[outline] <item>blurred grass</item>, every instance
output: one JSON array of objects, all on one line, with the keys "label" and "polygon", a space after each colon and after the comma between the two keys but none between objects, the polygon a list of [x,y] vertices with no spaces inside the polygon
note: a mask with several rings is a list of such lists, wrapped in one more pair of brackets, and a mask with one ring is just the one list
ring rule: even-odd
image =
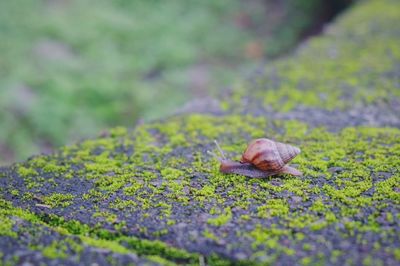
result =
[{"label": "blurred grass", "polygon": [[117,125],[132,127],[139,118],[150,119],[165,116],[190,98],[202,96],[227,84],[232,84],[234,79],[241,76],[241,70],[268,56],[273,56],[292,47],[314,19],[311,14],[320,8],[322,1],[274,1],[253,0],[249,1],[232,0],[212,1],[179,0],[159,1],[155,0],[139,1],[115,0],[14,0],[0,1],[0,164],[22,159],[37,152],[50,150],[54,147],[82,138],[92,136],[105,128]]}]

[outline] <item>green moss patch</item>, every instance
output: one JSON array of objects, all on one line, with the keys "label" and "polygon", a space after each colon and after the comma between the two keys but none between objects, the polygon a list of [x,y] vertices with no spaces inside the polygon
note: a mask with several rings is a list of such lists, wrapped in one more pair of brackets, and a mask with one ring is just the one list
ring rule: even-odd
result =
[{"label": "green moss patch", "polygon": [[400,12],[397,0],[372,1],[360,2],[345,15],[341,16],[336,23],[326,28],[324,36],[307,41],[294,55],[267,65],[263,71],[248,82],[237,84],[233,91],[233,97],[223,102],[223,109],[235,112],[249,109],[259,113],[261,108],[269,107],[279,112],[285,112],[295,109],[300,106],[325,108],[329,110],[340,109],[347,109],[357,106],[365,106],[385,102],[400,101],[400,88],[398,82],[398,66],[400,59],[399,37],[400,29],[394,26],[400,18]]},{"label": "green moss patch", "polygon": [[[53,157],[35,157],[20,167],[36,169],[38,160],[51,160],[53,164],[63,166],[60,172],[51,173],[45,178],[35,180],[37,187],[46,187],[48,179],[52,179],[57,189],[64,188],[68,193],[55,193],[42,197],[43,202],[53,208],[42,208],[35,203],[36,188],[7,186],[3,194],[17,205],[25,204],[33,211],[66,217],[66,221],[73,219],[94,228],[105,229],[101,235],[108,241],[112,240],[109,230],[115,230],[121,234],[165,241],[176,247],[209,255],[208,250],[218,250],[217,254],[222,258],[239,259],[235,250],[239,250],[241,260],[265,262],[298,257],[305,260],[330,262],[334,249],[340,250],[342,243],[368,243],[365,248],[384,261],[383,254],[388,252],[387,245],[399,242],[396,232],[398,212],[396,208],[400,203],[398,187],[400,180],[399,166],[400,150],[400,130],[393,128],[378,128],[366,127],[346,128],[336,134],[321,128],[311,128],[299,121],[269,121],[264,118],[233,116],[216,117],[199,115],[171,118],[167,121],[143,125],[121,136],[111,136],[95,140],[89,140],[63,149]],[[305,174],[301,177],[279,176],[263,179],[253,179],[235,175],[227,175],[219,172],[219,163],[205,151],[215,149],[212,139],[217,139],[229,158],[238,160],[248,141],[253,138],[265,136],[301,147],[302,153],[291,162]],[[333,248],[321,258],[323,245],[310,248],[316,237]],[[33,199],[13,198],[16,188],[20,194],[33,193]],[[168,140],[179,136],[185,141],[185,145],[176,145]],[[31,177],[18,174],[13,182],[22,182]],[[394,250],[390,249],[388,258],[394,259]],[[77,178],[63,178],[63,176],[81,176]],[[8,177],[0,179],[9,182]]]},{"label": "green moss patch", "polygon": [[[182,263],[188,265],[194,265],[198,260],[198,255],[188,253],[182,250],[172,248],[159,241],[155,241],[141,240],[133,237],[121,236],[106,231],[88,227],[76,221],[64,221],[64,219],[52,215],[47,217],[36,215],[28,211],[13,207],[11,203],[1,199],[0,204],[1,209],[0,216],[2,223],[0,230],[1,249],[5,252],[1,258],[4,264],[17,264],[24,260],[28,259],[35,263],[47,263],[52,260],[57,260],[61,263],[82,263],[86,256],[94,256],[101,260],[106,259],[110,264],[123,265],[151,264],[174,265]],[[23,257],[19,255],[22,250],[29,255]],[[20,239],[16,238],[21,235],[25,236]]]}]

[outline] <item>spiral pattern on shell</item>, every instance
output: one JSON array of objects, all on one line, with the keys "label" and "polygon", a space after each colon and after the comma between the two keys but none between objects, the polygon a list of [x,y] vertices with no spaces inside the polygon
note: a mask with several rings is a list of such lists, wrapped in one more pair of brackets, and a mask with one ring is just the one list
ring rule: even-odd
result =
[{"label": "spiral pattern on shell", "polygon": [[286,144],[278,142],[273,141],[265,138],[257,139],[250,142],[246,150],[242,156],[241,163],[250,163],[257,167],[258,169],[267,171],[268,169],[273,171],[282,169],[287,163],[300,153],[300,149],[296,147]]}]

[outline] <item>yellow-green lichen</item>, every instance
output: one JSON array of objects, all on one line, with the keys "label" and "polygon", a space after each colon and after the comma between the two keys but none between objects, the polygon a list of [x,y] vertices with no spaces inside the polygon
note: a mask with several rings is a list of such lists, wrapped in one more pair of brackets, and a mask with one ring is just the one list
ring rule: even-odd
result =
[{"label": "yellow-green lichen", "polygon": [[[263,73],[250,81],[245,81],[235,84],[232,94],[232,99],[222,102],[223,109],[235,112],[247,104],[254,105],[254,100],[244,102],[243,98],[250,97],[280,112],[285,112],[300,106],[312,106],[331,110],[348,108],[357,105],[385,102],[400,97],[400,91],[395,74],[400,56],[400,49],[398,45],[398,37],[399,31],[397,27],[393,27],[400,18],[400,11],[395,0],[372,0],[359,3],[346,16],[342,16],[335,24],[330,26],[323,36],[311,39],[294,55],[274,62],[267,65]],[[353,36],[350,41],[347,36]]]},{"label": "yellow-green lichen", "polygon": [[39,175],[38,174],[36,170],[32,168],[28,168],[21,166],[18,169],[18,173],[23,177],[27,177]]},{"label": "yellow-green lichen", "polygon": [[51,259],[55,259],[58,258],[63,259],[67,258],[67,253],[66,255],[67,248],[68,247],[58,241],[53,241],[50,245],[43,247],[40,248],[44,256]]},{"label": "yellow-green lichen", "polygon": [[223,213],[218,216],[217,217],[208,219],[207,223],[211,225],[218,226],[224,225],[232,219],[232,213],[230,208],[225,208]]},{"label": "yellow-green lichen", "polygon": [[51,194],[51,195],[43,197],[43,202],[48,205],[52,207],[66,207],[72,204],[72,199],[73,201],[74,197],[72,194],[67,194],[55,193]]},{"label": "yellow-green lichen", "polygon": [[65,259],[71,251],[75,256],[79,256],[84,249],[88,247],[94,247],[109,250],[116,253],[123,254],[136,253],[152,261],[163,261],[169,265],[174,265],[173,260],[182,261],[189,265],[195,264],[198,260],[198,255],[193,253],[171,247],[159,241],[144,240],[133,237],[121,236],[117,234],[114,235],[106,230],[96,230],[87,226],[77,221],[66,221],[61,217],[52,215],[43,219],[28,211],[13,207],[11,203],[4,200],[0,200],[0,219],[2,222],[0,226],[0,236],[7,236],[16,237],[17,233],[11,230],[13,223],[7,217],[17,217],[22,220],[32,223],[30,227],[37,228],[38,233],[48,227],[51,231],[46,231],[45,235],[53,230],[63,236],[62,240],[55,240],[47,245],[30,245],[31,249],[41,251],[44,256],[51,259]]},{"label": "yellow-green lichen", "polygon": [[[74,173],[93,182],[93,186],[81,195],[83,199],[94,204],[92,217],[102,224],[123,224],[119,227],[124,230],[128,213],[138,215],[141,226],[137,230],[145,234],[161,236],[167,234],[170,227],[180,223],[178,215],[180,210],[193,208],[195,212],[204,207],[212,217],[206,220],[207,226],[223,227],[238,221],[260,224],[277,220],[276,226],[283,230],[304,230],[319,231],[342,222],[348,232],[382,230],[376,220],[380,212],[386,208],[382,199],[388,200],[391,204],[399,202],[397,187],[399,176],[396,171],[398,163],[396,157],[400,152],[399,129],[366,127],[346,128],[336,134],[321,128],[312,128],[298,121],[269,121],[261,116],[256,118],[236,116],[214,117],[206,115],[193,116],[172,118],[168,121],[151,123],[141,126],[121,137],[86,141],[77,145],[63,148],[62,156],[67,158],[65,165],[80,165]],[[205,152],[206,148],[216,151],[213,139],[217,139],[229,158],[238,160],[248,141],[253,137],[266,137],[298,145],[303,152],[292,161],[304,173],[303,177],[278,176],[265,179],[250,179],[242,176],[219,173],[219,162]],[[60,195],[44,199],[52,206],[65,207],[78,199],[74,197],[59,199]],[[169,140],[177,128],[184,135],[196,138],[185,138],[186,144],[183,148],[171,144]],[[365,222],[359,223],[357,218],[371,206],[376,206],[376,212]],[[44,166],[47,158],[31,160],[25,167]],[[156,219],[162,228],[152,231],[146,226],[151,219]],[[251,231],[244,231],[242,235],[258,243]],[[114,211],[95,208],[107,200],[106,206]],[[132,150],[130,154],[120,154],[115,150]],[[124,210],[118,218],[112,213],[117,210]],[[37,179],[36,183],[43,185],[47,180]],[[151,136],[148,132],[157,132],[157,138]],[[272,239],[268,249],[275,249]],[[207,128],[207,134],[201,130],[204,124]],[[386,214],[390,222],[396,219]],[[282,129],[276,132],[275,127]],[[68,173],[72,169],[64,169]],[[380,180],[374,178],[381,175]],[[373,189],[373,194],[367,194]]]},{"label": "yellow-green lichen", "polygon": [[14,223],[11,219],[11,218],[5,216],[5,214],[0,211],[0,235],[3,236],[8,236],[16,238],[17,237],[17,233],[12,230],[13,225]]}]

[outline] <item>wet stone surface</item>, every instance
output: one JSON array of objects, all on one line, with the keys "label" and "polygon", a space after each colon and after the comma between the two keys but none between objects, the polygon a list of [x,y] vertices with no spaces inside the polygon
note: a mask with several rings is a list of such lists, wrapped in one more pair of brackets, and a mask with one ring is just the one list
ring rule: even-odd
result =
[{"label": "wet stone surface", "polygon": [[123,254],[109,250],[106,245],[103,248],[87,246],[78,236],[66,236],[48,227],[30,223],[19,218],[13,217],[14,225],[12,229],[18,236],[18,238],[7,236],[0,236],[0,247],[3,255],[2,259],[16,265],[91,265],[94,261],[98,265],[157,265],[159,264],[139,257],[133,253]]}]

